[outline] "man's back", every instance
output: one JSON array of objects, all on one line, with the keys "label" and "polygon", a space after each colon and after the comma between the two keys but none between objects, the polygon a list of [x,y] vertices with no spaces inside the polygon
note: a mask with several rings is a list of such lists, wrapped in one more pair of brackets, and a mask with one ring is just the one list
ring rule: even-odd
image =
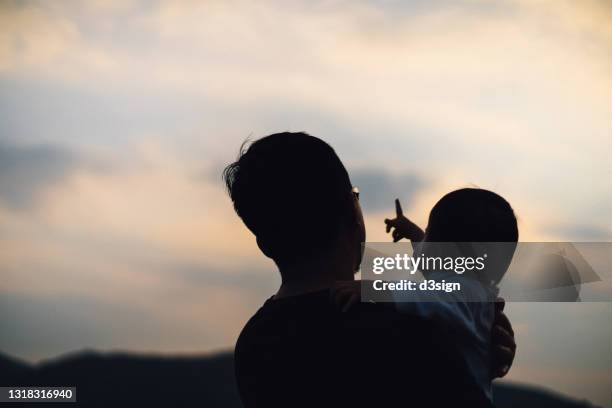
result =
[{"label": "man's back", "polygon": [[342,313],[331,303],[328,290],[303,295],[267,301],[245,326],[236,345],[235,358],[237,380],[242,400],[246,407],[303,406],[366,406],[370,407],[399,406],[488,406],[487,400],[478,388],[469,380],[469,376],[453,344],[443,332],[425,320],[396,313],[390,305],[360,304],[347,313]]}]

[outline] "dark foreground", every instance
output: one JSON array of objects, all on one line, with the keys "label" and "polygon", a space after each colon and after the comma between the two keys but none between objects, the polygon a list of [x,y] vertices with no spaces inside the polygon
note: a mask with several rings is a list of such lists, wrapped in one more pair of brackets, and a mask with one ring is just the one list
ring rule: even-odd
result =
[{"label": "dark foreground", "polygon": [[[215,407],[232,408],[241,406],[234,383],[232,353],[222,353],[210,356],[194,357],[166,357],[130,354],[82,352],[47,361],[38,365],[31,365],[0,355],[0,386],[77,386],[77,403],[63,404],[53,403],[51,407],[67,406],[72,407],[134,407],[138,406],[155,407]],[[584,408],[593,406],[587,402],[573,400],[539,388],[506,383],[499,383],[494,386],[495,402],[498,407]],[[0,404],[4,408],[12,404]],[[40,403],[30,405],[40,407]]]}]

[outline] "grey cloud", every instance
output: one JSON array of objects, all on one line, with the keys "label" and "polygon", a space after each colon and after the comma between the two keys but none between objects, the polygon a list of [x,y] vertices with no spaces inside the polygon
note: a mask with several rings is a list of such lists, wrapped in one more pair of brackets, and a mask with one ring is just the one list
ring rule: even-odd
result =
[{"label": "grey cloud", "polygon": [[[0,291],[0,351],[30,360],[86,348],[104,349],[111,348],[145,349],[172,352],[187,349],[209,350],[212,345],[226,345],[230,343],[225,332],[206,326],[211,316],[204,311],[210,307],[208,294],[220,288],[233,292],[243,300],[240,305],[233,304],[231,298],[219,308],[230,309],[242,319],[247,319],[278,286],[278,275],[273,269],[257,275],[251,266],[223,271],[205,264],[190,264],[177,261],[151,265],[150,273],[167,280],[164,289],[152,292],[133,287],[134,297],[140,298],[141,302],[134,302],[123,297],[96,297],[67,293],[57,295],[21,294]],[[202,321],[176,319],[177,309],[172,307],[175,302],[181,303],[188,299],[202,309]],[[159,313],[159,304],[168,306],[168,314]],[[231,322],[239,330],[240,321]]]},{"label": "grey cloud", "polygon": [[261,299],[265,299],[275,292],[280,282],[280,277],[274,265],[270,262],[270,266],[256,265],[251,262],[240,265],[221,267],[212,265],[204,261],[199,262],[187,261],[179,259],[150,259],[135,261],[140,267],[168,282],[166,295],[171,298],[175,295],[183,297],[189,292],[193,294],[206,288],[223,288],[238,293],[253,295]]},{"label": "grey cloud", "polygon": [[164,322],[152,312],[128,304],[106,302],[83,296],[65,294],[54,296],[19,294],[3,292],[0,296],[0,349],[14,355],[29,359],[59,354],[71,350],[75,350],[85,347],[104,348],[115,343],[120,336],[134,344],[145,344],[152,338],[157,338],[176,329],[168,330],[168,322]]},{"label": "grey cloud", "polygon": [[371,211],[375,211],[387,209],[392,212],[394,207],[393,200],[398,197],[405,207],[411,204],[415,195],[425,186],[425,180],[421,176],[415,173],[411,173],[393,174],[381,169],[363,169],[352,172],[351,176],[352,182],[361,190],[360,199],[362,206],[366,212]]},{"label": "grey cloud", "polygon": [[22,146],[5,142],[0,142],[0,200],[13,209],[29,208],[34,202],[39,191],[48,186],[61,181],[73,170],[78,163],[77,159],[71,152],[57,146],[49,145]]},{"label": "grey cloud", "polygon": [[571,224],[551,226],[547,230],[551,233],[560,235],[562,239],[569,241],[608,241],[612,239],[612,232],[601,226],[592,225],[586,224]]}]

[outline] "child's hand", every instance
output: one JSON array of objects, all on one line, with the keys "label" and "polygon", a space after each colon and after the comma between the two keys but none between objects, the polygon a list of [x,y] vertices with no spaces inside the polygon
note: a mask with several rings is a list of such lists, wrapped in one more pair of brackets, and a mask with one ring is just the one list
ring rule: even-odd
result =
[{"label": "child's hand", "polygon": [[495,316],[493,324],[491,340],[492,354],[491,369],[491,379],[504,377],[508,372],[513,363],[516,353],[517,346],[515,340],[515,335],[511,324],[508,318],[504,313],[505,299],[498,297],[495,303]]},{"label": "child's hand", "polygon": [[424,236],[424,232],[415,224],[403,215],[403,213],[399,199],[395,199],[396,214],[396,218],[392,219],[385,219],[386,231],[388,233],[394,228],[392,232],[393,242],[397,242],[403,238],[409,239],[414,242],[421,242]]},{"label": "child's hand", "polygon": [[332,301],[341,308],[342,312],[346,312],[355,304],[361,302],[361,281],[357,280],[352,281],[337,281],[332,289]]}]

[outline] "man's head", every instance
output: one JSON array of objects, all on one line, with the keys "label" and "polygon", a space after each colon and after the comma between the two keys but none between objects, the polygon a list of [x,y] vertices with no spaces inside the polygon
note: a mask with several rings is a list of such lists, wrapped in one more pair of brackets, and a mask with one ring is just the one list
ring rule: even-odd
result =
[{"label": "man's head", "polygon": [[430,213],[425,240],[432,242],[518,242],[518,230],[516,217],[511,206],[504,198],[493,192],[484,189],[474,188],[463,188],[449,193],[442,197],[433,208]]},{"label": "man's head", "polygon": [[259,246],[266,255],[275,261],[281,270],[302,263],[328,256],[339,245],[355,241],[358,247],[363,238],[358,230],[363,227],[360,210],[352,191],[352,187],[347,171],[331,146],[319,139],[304,133],[286,133],[269,135],[254,142],[247,147],[242,148],[238,159],[224,170],[223,176],[236,211],[246,225],[255,234]]}]

